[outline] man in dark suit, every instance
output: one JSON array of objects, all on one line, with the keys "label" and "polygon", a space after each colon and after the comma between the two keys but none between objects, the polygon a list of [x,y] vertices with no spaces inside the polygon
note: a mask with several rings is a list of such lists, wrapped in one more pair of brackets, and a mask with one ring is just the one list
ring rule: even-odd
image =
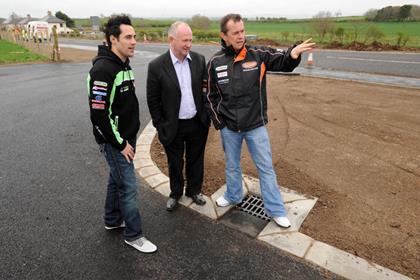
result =
[{"label": "man in dark suit", "polygon": [[166,206],[168,211],[174,210],[184,192],[184,178],[183,174],[184,158],[184,150],[186,163],[185,171],[186,177],[185,195],[191,198],[198,206],[207,203],[201,193],[204,170],[204,155],[209,126],[209,120],[205,110],[202,95],[203,87],[206,83],[206,72],[205,58],[201,55],[190,50],[192,43],[192,31],[186,23],[178,21],[172,24],[168,32],[170,48],[167,52],[150,62],[148,69],[147,84],[147,101],[153,124],[158,132],[158,138],[164,147],[168,161],[171,193]]}]

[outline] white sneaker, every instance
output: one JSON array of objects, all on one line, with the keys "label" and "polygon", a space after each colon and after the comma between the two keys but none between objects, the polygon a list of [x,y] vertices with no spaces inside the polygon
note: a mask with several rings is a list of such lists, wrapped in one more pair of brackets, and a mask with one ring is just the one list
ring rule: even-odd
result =
[{"label": "white sneaker", "polygon": [[126,241],[124,242],[131,246],[143,253],[152,253],[156,251],[158,247],[144,237],[142,237],[135,240],[131,241],[124,240]]},{"label": "white sneaker", "polygon": [[279,226],[283,228],[288,228],[292,225],[291,224],[288,218],[286,217],[273,217],[274,222]]},{"label": "white sneaker", "polygon": [[110,230],[121,228],[124,228],[125,227],[125,223],[124,221],[119,225],[113,226],[109,226],[105,225],[105,229]]},{"label": "white sneaker", "polygon": [[226,207],[230,205],[231,205],[231,203],[225,199],[223,195],[219,197],[216,201],[216,205],[220,207]]}]

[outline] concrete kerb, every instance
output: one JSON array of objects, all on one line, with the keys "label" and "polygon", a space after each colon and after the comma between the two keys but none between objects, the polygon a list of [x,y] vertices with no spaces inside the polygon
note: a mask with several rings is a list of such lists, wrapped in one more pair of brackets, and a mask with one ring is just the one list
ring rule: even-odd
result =
[{"label": "concrete kerb", "polygon": [[[285,229],[280,228],[271,220],[256,238],[284,251],[313,263],[336,274],[349,279],[387,279],[392,280],[413,279],[401,274],[358,257],[334,247],[316,240],[306,235],[299,232],[302,223],[316,203],[317,198],[303,195],[289,189],[281,187],[283,198],[285,203],[289,218],[292,224],[291,228]],[[170,195],[169,178],[161,172],[151,158],[150,153],[151,145],[156,133],[157,132],[150,121],[138,138],[136,149],[137,150],[134,161],[135,168],[139,174],[150,186],[154,190],[160,193],[166,197]],[[205,216],[215,220],[219,219],[230,210],[233,206],[225,207],[216,207],[216,199],[224,193],[226,189],[225,184],[210,197],[204,196],[207,203],[203,206],[199,206],[193,203],[191,199],[184,196],[180,199],[179,203],[184,206],[196,211]],[[244,175],[243,180],[244,195],[251,194],[261,195],[259,185],[259,180],[250,176]]]}]

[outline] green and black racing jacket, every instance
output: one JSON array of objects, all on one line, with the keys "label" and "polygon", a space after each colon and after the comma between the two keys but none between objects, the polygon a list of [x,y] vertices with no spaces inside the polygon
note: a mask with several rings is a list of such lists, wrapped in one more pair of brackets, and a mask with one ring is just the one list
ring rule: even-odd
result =
[{"label": "green and black racing jacket", "polygon": [[90,116],[93,127],[93,133],[98,144],[108,143],[120,151],[124,149],[128,140],[133,139],[136,135],[140,127],[139,110],[139,104],[135,92],[134,75],[128,60],[124,62],[106,46],[101,46],[98,46],[98,54],[93,61],[93,65],[87,78],[87,85],[89,98]]}]

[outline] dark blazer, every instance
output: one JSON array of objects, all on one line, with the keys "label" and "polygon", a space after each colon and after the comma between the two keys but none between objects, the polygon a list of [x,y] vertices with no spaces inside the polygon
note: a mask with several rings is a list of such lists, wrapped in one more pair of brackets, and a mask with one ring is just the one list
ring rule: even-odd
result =
[{"label": "dark blazer", "polygon": [[[176,135],[178,127],[178,120],[181,98],[181,91],[176,72],[171,59],[169,50],[149,63],[147,79],[147,101],[153,124],[157,129],[160,142],[165,146],[169,145]],[[190,50],[191,61],[188,60],[191,73],[192,90],[198,117],[201,122],[204,126],[208,127],[210,123],[209,119],[204,107],[203,92],[203,87],[206,83],[206,68],[204,56]]]}]

